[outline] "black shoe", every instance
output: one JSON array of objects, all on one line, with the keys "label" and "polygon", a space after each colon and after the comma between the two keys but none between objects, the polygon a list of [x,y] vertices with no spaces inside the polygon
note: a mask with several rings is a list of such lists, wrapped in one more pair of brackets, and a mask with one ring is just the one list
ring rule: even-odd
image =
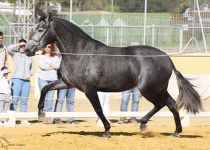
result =
[{"label": "black shoe", "polygon": [[61,119],[54,119],[53,122],[53,124],[60,124],[61,123]]},{"label": "black shoe", "polygon": [[128,123],[128,119],[127,121],[126,117],[121,117],[118,123],[120,124],[127,123]]},{"label": "black shoe", "polygon": [[131,123],[135,124],[138,123],[136,117],[131,117],[130,122]]},{"label": "black shoe", "polygon": [[78,124],[78,122],[74,120],[71,121],[67,120],[66,123],[69,124]]}]

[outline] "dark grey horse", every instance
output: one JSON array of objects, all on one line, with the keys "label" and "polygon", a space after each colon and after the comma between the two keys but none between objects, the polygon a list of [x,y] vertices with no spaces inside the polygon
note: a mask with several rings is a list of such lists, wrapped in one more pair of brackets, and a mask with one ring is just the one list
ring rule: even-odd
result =
[{"label": "dark grey horse", "polygon": [[[49,90],[54,90],[74,87],[84,92],[91,103],[95,111],[104,124],[105,130],[104,135],[109,136],[110,125],[104,115],[98,98],[97,91],[110,92],[119,92],[130,89],[137,86],[145,98],[149,101],[154,104],[154,108],[140,120],[141,124],[140,129],[145,131],[148,120],[163,107],[166,105],[173,114],[176,126],[174,134],[175,136],[182,132],[182,128],[178,111],[178,109],[183,107],[188,112],[196,113],[203,109],[202,108],[200,97],[193,87],[191,83],[183,77],[179,71],[177,71],[173,63],[167,54],[153,47],[143,45],[139,46],[117,47],[110,47],[92,38],[85,33],[77,26],[65,20],[49,16],[45,17],[42,17],[34,31],[26,47],[27,56],[33,56],[40,49],[50,43],[55,42],[62,54],[61,68],[61,74],[62,78],[44,87],[41,92],[41,95],[38,106],[39,112],[39,116],[43,116],[44,101],[46,94]],[[179,94],[177,102],[170,96],[167,90],[169,79],[172,73],[173,70],[177,78],[179,90]]]}]

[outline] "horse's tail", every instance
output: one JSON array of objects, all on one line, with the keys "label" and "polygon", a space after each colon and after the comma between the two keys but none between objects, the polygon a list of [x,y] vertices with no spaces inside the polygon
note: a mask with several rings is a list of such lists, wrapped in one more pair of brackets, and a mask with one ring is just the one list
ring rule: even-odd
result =
[{"label": "horse's tail", "polygon": [[183,108],[187,110],[185,111],[196,114],[197,113],[201,110],[203,110],[203,109],[200,96],[196,90],[195,90],[193,85],[185,78],[183,76],[179,71],[177,71],[173,63],[173,69],[175,73],[177,80],[179,91],[179,93],[177,103],[177,107],[178,109]]}]

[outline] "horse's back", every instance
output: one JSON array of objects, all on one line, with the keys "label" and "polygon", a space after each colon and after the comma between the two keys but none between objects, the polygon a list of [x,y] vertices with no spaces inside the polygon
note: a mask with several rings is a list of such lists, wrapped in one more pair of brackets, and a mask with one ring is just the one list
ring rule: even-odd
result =
[{"label": "horse's back", "polygon": [[[123,63],[124,61],[128,66],[129,64],[133,65],[137,65],[143,69],[149,69],[152,71],[159,71],[157,70],[167,71],[171,72],[172,70],[173,65],[170,57],[164,52],[156,48],[150,46],[144,45],[139,45],[135,46],[131,46],[119,48],[120,47],[113,49],[115,50],[111,50],[113,53],[117,55],[118,54]],[[114,59],[113,61],[115,61]]]},{"label": "horse's back", "polygon": [[99,69],[104,70],[102,74],[99,81],[103,85],[109,86],[106,81],[110,81],[110,85],[114,88],[121,88],[123,87],[127,89],[136,86],[142,87],[142,89],[146,85],[151,88],[151,87],[155,89],[158,85],[166,85],[167,84],[172,72],[172,62],[170,58],[166,53],[159,50],[153,47],[142,45],[138,46],[118,47],[109,47],[107,51],[110,51],[110,56],[100,60],[102,60]]}]

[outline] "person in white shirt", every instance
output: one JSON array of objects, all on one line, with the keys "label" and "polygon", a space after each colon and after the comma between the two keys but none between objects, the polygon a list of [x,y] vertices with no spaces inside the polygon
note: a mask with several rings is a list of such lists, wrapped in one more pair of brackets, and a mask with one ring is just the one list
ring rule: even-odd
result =
[{"label": "person in white shirt", "polygon": [[[56,80],[58,80],[57,70],[59,69],[60,65],[60,58],[56,55],[55,50],[55,45],[53,42],[52,44],[48,44],[44,49],[43,48],[42,55],[39,56],[39,68],[38,79],[38,83],[40,91],[41,91],[44,86],[49,84],[55,81]],[[47,112],[52,112],[53,108],[54,90],[50,91],[49,91],[46,96],[44,106],[44,111]],[[51,118],[46,118],[42,121],[46,124],[48,124],[52,123],[52,122]]]}]

